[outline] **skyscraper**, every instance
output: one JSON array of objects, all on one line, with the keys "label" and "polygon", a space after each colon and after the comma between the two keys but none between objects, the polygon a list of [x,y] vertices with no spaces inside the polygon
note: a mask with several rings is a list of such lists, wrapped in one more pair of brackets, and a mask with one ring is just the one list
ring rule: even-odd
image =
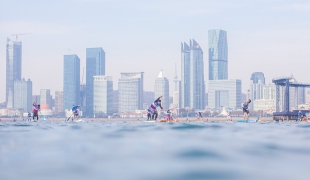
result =
[{"label": "skyscraper", "polygon": [[11,41],[8,37],[6,47],[6,98],[7,108],[11,108],[14,107],[14,81],[18,80],[20,81],[21,80],[22,62],[22,44],[21,42]]},{"label": "skyscraper", "polygon": [[161,103],[162,107],[165,109],[169,109],[169,81],[163,71],[161,70],[158,75],[155,81],[154,92],[154,99],[158,98],[158,97],[162,96]]},{"label": "skyscraper", "polygon": [[189,94],[190,70],[190,48],[184,41],[184,45],[182,42],[181,45],[181,74],[180,93],[180,106],[181,108],[188,107],[189,105],[189,99],[190,92]]},{"label": "skyscraper", "polygon": [[100,113],[108,114],[112,114],[113,112],[113,81],[112,76],[94,76],[94,94],[93,92],[94,100],[94,114],[102,114]]},{"label": "skyscraper", "polygon": [[255,100],[259,99],[263,99],[263,87],[265,84],[265,78],[263,73],[261,72],[253,72],[250,79],[251,80],[250,85],[249,94],[248,96],[252,101],[253,102],[249,104],[250,109],[254,109]]},{"label": "skyscraper", "polygon": [[70,55],[64,55],[64,81],[63,90],[63,110],[67,109],[69,110],[71,109],[73,104],[77,106],[80,102],[79,97],[80,99],[80,60],[78,56],[74,54]]},{"label": "skyscraper", "polygon": [[23,109],[24,112],[31,112],[32,108],[32,82],[29,78],[26,82],[25,78],[20,81],[18,80],[14,81],[14,108],[19,109]]},{"label": "skyscraper", "polygon": [[208,35],[209,41],[208,39],[209,53],[209,80],[215,80],[228,79],[228,52],[227,39],[227,35],[226,31],[217,29],[213,29],[215,30],[210,30],[208,31]]},{"label": "skyscraper", "polygon": [[143,79],[144,73],[142,72],[134,72],[130,73],[121,73],[121,78],[120,78],[118,83],[119,99],[119,113],[130,112],[132,112],[138,109],[143,109],[143,91],[144,93],[143,85],[144,77]]},{"label": "skyscraper", "polygon": [[194,40],[190,40],[190,47],[185,43],[181,45],[181,86],[180,90],[181,96],[181,107],[189,107],[195,109],[204,109],[205,90],[204,73],[203,51],[197,42],[193,39]]},{"label": "skyscraper", "polygon": [[93,114],[94,109],[93,104],[94,99],[93,95],[94,91],[93,89],[94,83],[94,76],[98,76],[105,75],[105,53],[101,47],[97,47],[99,48],[87,48],[86,51],[86,100],[86,105],[87,103],[86,110],[86,115],[88,116],[92,116]]}]

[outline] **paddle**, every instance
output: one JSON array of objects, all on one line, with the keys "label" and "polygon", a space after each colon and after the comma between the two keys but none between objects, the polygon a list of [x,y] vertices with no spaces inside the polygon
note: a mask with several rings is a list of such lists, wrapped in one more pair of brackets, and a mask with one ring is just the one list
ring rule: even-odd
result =
[{"label": "paddle", "polygon": [[70,121],[69,120],[73,114],[73,112],[67,119],[66,121]]}]

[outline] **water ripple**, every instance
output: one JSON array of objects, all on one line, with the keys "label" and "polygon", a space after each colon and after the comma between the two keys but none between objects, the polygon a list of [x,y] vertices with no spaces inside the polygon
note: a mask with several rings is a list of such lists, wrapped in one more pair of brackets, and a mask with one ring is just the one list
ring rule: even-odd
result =
[{"label": "water ripple", "polygon": [[178,126],[171,127],[171,129],[181,130],[185,130],[198,129],[202,129],[206,127],[203,126],[194,124],[184,123],[182,125],[178,125]]},{"label": "water ripple", "polygon": [[177,157],[184,158],[196,159],[205,158],[218,158],[222,157],[218,154],[214,152],[206,150],[196,149],[191,149],[186,151],[185,151],[178,154]]}]

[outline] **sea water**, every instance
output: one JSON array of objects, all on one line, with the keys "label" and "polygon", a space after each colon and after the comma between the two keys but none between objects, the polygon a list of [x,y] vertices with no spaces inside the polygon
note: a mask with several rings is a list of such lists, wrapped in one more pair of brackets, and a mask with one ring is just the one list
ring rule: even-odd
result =
[{"label": "sea water", "polygon": [[29,179],[33,180],[50,179],[116,179],[152,180],[159,179],[169,180],[220,179],[310,179],[310,123],[303,122],[255,123],[220,122],[162,123],[131,122],[120,121],[114,122],[67,123],[63,122],[0,122],[0,180],[19,179]]}]

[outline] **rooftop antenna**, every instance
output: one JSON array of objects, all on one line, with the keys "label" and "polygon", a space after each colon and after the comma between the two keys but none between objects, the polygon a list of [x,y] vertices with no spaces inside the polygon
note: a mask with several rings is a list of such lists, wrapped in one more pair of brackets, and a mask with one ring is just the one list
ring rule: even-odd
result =
[{"label": "rooftop antenna", "polygon": [[16,43],[18,40],[18,36],[21,35],[27,35],[32,33],[22,33],[20,34],[13,34],[10,36],[15,36],[16,38]]}]

